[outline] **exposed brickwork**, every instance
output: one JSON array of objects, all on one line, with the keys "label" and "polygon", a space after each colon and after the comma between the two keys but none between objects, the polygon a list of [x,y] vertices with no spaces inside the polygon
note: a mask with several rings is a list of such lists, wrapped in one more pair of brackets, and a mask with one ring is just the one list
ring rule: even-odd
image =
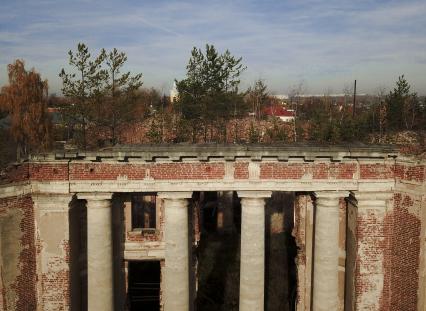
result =
[{"label": "exposed brickwork", "polygon": [[314,179],[354,179],[357,171],[356,163],[289,163],[283,162],[281,163],[262,163],[260,177],[262,179],[300,179],[308,177]]},{"label": "exposed brickwork", "polygon": [[408,181],[423,182],[425,179],[425,166],[421,165],[408,165],[396,164],[395,167],[394,171],[395,177],[401,181]]},{"label": "exposed brickwork", "polygon": [[43,273],[41,277],[42,283],[42,293],[43,305],[53,310],[64,311],[70,309],[70,275],[69,266],[70,262],[69,251],[69,243],[67,240],[63,240],[60,246],[63,256],[58,255],[54,256],[49,256],[44,260],[48,260],[47,267],[47,271]]},{"label": "exposed brickwork", "polygon": [[[357,250],[355,278],[356,278],[354,291],[355,290],[357,310],[379,310],[382,303],[380,297],[383,291],[383,282],[379,280],[383,277],[383,262],[389,259],[384,258],[385,250],[385,223],[384,210],[373,208],[358,208],[357,225],[356,235],[357,237]],[[375,299],[371,299],[370,296],[375,297]]]},{"label": "exposed brickwork", "polygon": [[8,167],[4,170],[0,176],[0,184],[5,184],[17,182],[20,182],[28,180],[29,176],[29,167],[28,163],[25,163],[17,165],[12,165]]},{"label": "exposed brickwork", "polygon": [[68,180],[68,164],[64,163],[53,164],[49,163],[31,163],[29,166],[29,173],[31,180],[38,181],[61,181]]},{"label": "exposed brickwork", "polygon": [[19,262],[16,268],[18,271],[16,279],[8,288],[3,285],[3,296],[5,299],[7,291],[14,291],[15,301],[4,301],[4,305],[12,306],[9,310],[23,311],[36,310],[37,301],[36,294],[36,261],[35,263],[36,252],[34,234],[35,234],[34,215],[33,203],[29,196],[23,197],[13,197],[4,199],[0,199],[0,210],[3,214],[9,209],[19,209],[22,213],[22,217],[19,226],[22,234],[20,240],[17,241],[20,252],[19,257]]},{"label": "exposed brickwork", "polygon": [[247,179],[249,178],[249,174],[248,167],[249,163],[247,162],[236,162],[235,165],[234,178],[237,179]]},{"label": "exposed brickwork", "polygon": [[121,164],[95,163],[70,163],[70,180],[115,180],[121,176],[127,176],[128,180],[145,179],[146,173],[147,165]]},{"label": "exposed brickwork", "polygon": [[387,245],[389,248],[386,253],[386,263],[384,263],[385,272],[385,281],[384,310],[389,310],[393,311],[402,310],[416,310],[417,304],[417,295],[419,275],[418,276],[420,245],[420,233],[421,225],[419,215],[420,209],[420,204],[412,195],[401,193],[395,193],[394,198],[394,211],[387,221],[388,222],[387,239]]},{"label": "exposed brickwork", "polygon": [[363,179],[387,179],[392,178],[394,177],[393,172],[393,166],[388,164],[380,163],[375,163],[373,164],[360,164],[360,178]]},{"label": "exposed brickwork", "polygon": [[146,242],[150,242],[161,241],[163,238],[163,232],[159,230],[155,230],[154,232],[142,232],[132,231],[126,232],[126,241],[131,242],[142,242],[140,243]]},{"label": "exposed brickwork", "polygon": [[155,179],[161,180],[174,179],[202,179],[200,180],[209,179],[222,179],[225,174],[225,168],[223,163],[180,163],[176,164],[170,163],[163,164],[156,164],[152,166],[151,172],[151,176]]},{"label": "exposed brickwork", "polygon": [[[155,231],[151,232],[145,232],[125,231],[125,240],[128,242],[159,242],[163,240],[164,236],[164,206],[162,203],[162,201],[157,199],[157,204],[156,209],[158,217],[157,218],[157,227]],[[123,220],[126,221],[126,219]]]},{"label": "exposed brickwork", "polygon": [[307,311],[311,310],[310,305],[311,301],[311,280],[312,258],[312,230],[313,226],[312,209],[313,204],[311,196],[307,194],[298,193],[295,197],[294,205],[295,221],[292,234],[295,238],[295,241],[298,248],[296,260],[297,270],[297,299],[296,297],[297,310],[302,310]]},{"label": "exposed brickwork", "polygon": [[[420,231],[421,227],[419,198],[415,194],[417,185],[425,181],[426,169],[424,165],[417,162],[405,163],[401,160],[394,165],[387,161],[376,163],[361,158],[358,163],[350,161],[336,162],[317,161],[313,162],[265,162],[257,161],[251,164],[248,160],[233,162],[226,165],[222,162],[132,162],[128,163],[96,162],[80,162],[36,163],[24,164],[12,167],[0,176],[0,184],[24,181],[30,179],[34,181],[125,180],[197,180],[206,185],[208,180],[232,179],[241,180],[257,179],[266,180],[312,180],[314,185],[321,184],[320,180],[373,180],[379,183],[364,183],[364,189],[370,187],[383,187],[379,181],[393,179],[397,182],[393,209],[377,208],[373,205],[362,208],[354,208],[352,225],[353,229],[350,236],[353,246],[350,254],[354,261],[354,299],[356,307],[360,310],[416,310],[418,302],[420,242]],[[36,287],[38,282],[42,287],[41,303],[55,310],[65,310],[70,307],[69,269],[69,249],[68,240],[62,240],[61,245],[62,255],[47,256],[43,273],[36,278],[36,256],[43,256],[43,241],[36,237],[34,212],[31,197],[0,199],[0,217],[4,216],[11,208],[21,210],[23,216],[19,226],[23,234],[19,241],[19,274],[13,284],[3,287],[0,299],[7,297],[7,291],[16,291],[16,300],[12,310],[35,310],[37,305]],[[300,206],[304,205],[305,210],[296,209],[295,234],[299,250],[297,259],[299,280],[305,280],[299,283],[298,304],[310,297],[306,289],[309,285],[311,272],[307,267],[309,259],[307,241],[306,204],[312,204],[306,194],[303,202],[297,202]],[[164,211],[161,206],[157,226],[155,233],[139,233],[125,230],[125,242],[158,242],[143,245],[143,247],[157,249],[164,246],[163,239]],[[198,216],[196,208],[193,215],[196,241],[199,237]],[[340,219],[344,221],[345,205],[341,200],[340,209]],[[341,248],[347,241],[342,237],[339,241]],[[344,260],[342,255],[339,261],[342,268]],[[398,189],[398,183],[403,184],[405,188]],[[349,186],[356,183],[344,183]],[[164,260],[160,265],[164,268]],[[227,172],[225,177],[225,165]]]},{"label": "exposed brickwork", "polygon": [[70,164],[70,180],[115,180],[119,178],[126,178],[130,180],[142,180],[146,178],[151,178],[155,180],[182,179],[223,179],[225,172],[224,163],[164,163],[142,164],[110,164],[106,163],[94,164],[79,164]]},{"label": "exposed brickwork", "polygon": [[[295,221],[293,230],[292,234],[295,238],[296,246],[297,244],[298,250],[296,259],[298,267],[305,266],[306,260],[306,237],[305,232],[306,206],[307,202],[306,202],[309,198],[305,195],[297,195],[295,198]],[[300,299],[300,297],[297,298]]]}]

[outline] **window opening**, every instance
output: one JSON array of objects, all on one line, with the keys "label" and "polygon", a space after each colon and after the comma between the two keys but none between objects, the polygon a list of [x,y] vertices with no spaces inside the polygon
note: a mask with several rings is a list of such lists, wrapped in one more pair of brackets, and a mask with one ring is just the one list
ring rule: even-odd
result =
[{"label": "window opening", "polygon": [[140,194],[132,196],[132,229],[156,229],[156,196],[151,194]]}]

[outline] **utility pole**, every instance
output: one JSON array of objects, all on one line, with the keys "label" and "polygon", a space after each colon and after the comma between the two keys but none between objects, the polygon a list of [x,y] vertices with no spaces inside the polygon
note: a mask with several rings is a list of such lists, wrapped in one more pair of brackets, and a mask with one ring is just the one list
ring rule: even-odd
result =
[{"label": "utility pole", "polygon": [[355,117],[356,101],[356,79],[354,82],[354,88],[353,103],[353,120]]}]

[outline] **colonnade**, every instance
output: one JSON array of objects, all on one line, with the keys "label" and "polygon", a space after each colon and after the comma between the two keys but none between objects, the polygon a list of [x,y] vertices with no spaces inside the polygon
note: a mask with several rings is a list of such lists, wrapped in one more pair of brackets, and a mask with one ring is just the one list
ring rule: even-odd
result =
[{"label": "colonnade", "polygon": [[[349,191],[319,191],[314,193],[315,201],[315,220],[312,306],[314,311],[338,310],[339,232],[339,205],[342,199],[349,196]],[[111,220],[112,193],[77,193],[77,199],[87,200],[87,240],[88,310],[97,310],[112,311],[114,307],[113,269]],[[189,311],[189,284],[188,213],[187,208],[193,192],[159,192],[157,196],[164,201],[165,219],[164,227],[165,251],[164,287],[162,292],[165,311]],[[240,283],[240,311],[264,311],[265,215],[265,199],[271,197],[272,191],[236,191],[241,200],[241,250]],[[387,197],[376,193],[368,195],[360,194],[362,208],[366,208],[381,211],[385,209]],[[357,198],[357,193],[352,191],[353,197]],[[365,200],[373,196],[374,200]]]}]

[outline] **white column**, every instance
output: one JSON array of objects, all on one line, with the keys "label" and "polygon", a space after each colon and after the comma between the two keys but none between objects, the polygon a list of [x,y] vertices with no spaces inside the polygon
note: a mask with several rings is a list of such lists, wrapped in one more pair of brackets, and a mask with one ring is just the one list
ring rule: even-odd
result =
[{"label": "white column", "polygon": [[114,307],[113,272],[113,254],[111,204],[112,193],[82,193],[78,195],[78,199],[83,199],[87,200],[87,263],[88,285],[88,310],[93,310],[112,311]]},{"label": "white column", "polygon": [[265,269],[264,265],[265,261],[265,198],[271,197],[272,191],[238,191],[238,195],[241,199],[241,249],[240,272],[240,288],[239,311],[264,311],[264,277]]},{"label": "white column", "polygon": [[[70,254],[69,235],[69,205],[72,199],[73,194],[36,194],[32,197],[35,208],[35,214],[37,233],[37,237],[40,248],[36,259],[37,265],[38,282],[37,287],[39,310],[70,310],[70,271],[69,258]],[[56,287],[50,284],[55,281]]]},{"label": "white column", "polygon": [[164,200],[165,223],[164,226],[164,238],[166,243],[165,256],[163,298],[165,311],[189,311],[189,251],[188,247],[189,243],[188,228],[188,199],[192,197],[192,192],[159,192],[158,197]]},{"label": "white column", "polygon": [[315,193],[316,201],[315,217],[314,262],[313,289],[313,311],[323,311],[338,310],[339,300],[339,282],[338,278],[339,264],[339,202],[341,198],[346,197],[349,193],[345,191],[320,191]]}]

